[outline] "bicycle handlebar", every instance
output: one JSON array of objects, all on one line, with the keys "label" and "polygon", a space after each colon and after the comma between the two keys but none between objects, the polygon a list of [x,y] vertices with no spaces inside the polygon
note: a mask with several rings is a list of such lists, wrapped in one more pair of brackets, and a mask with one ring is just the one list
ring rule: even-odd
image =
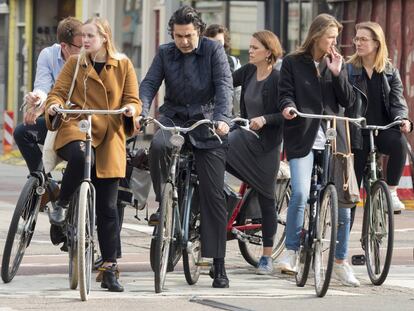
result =
[{"label": "bicycle handlebar", "polygon": [[84,114],[88,115],[97,114],[104,115],[104,114],[108,115],[112,115],[121,114],[129,110],[127,109],[129,108],[125,107],[115,110],[110,110],[90,109],[63,109],[58,107],[54,107],[54,110],[58,113],[63,114],[61,113],[72,114]]},{"label": "bicycle handlebar", "polygon": [[[208,124],[214,126],[212,127],[216,126],[216,122],[208,119],[203,119],[196,122],[194,124],[189,127],[171,126],[165,126],[157,120],[151,117],[146,117],[148,118],[143,119],[143,125],[145,126],[150,123],[154,123],[163,130],[172,132],[173,133],[187,133],[193,130],[197,127],[203,124]],[[218,134],[212,129],[209,126],[209,129],[215,137],[219,140],[220,144],[222,144],[222,141]]]},{"label": "bicycle handlebar", "polygon": [[350,122],[359,126],[362,128],[366,128],[366,120],[364,117],[356,118],[343,117],[334,115],[327,115],[311,114],[299,112],[296,108],[292,108],[289,113],[292,114],[290,115],[296,114],[301,117],[308,118],[317,119],[332,120],[336,119],[337,120],[341,120]]},{"label": "bicycle handlebar", "polygon": [[244,118],[238,117],[231,119],[232,124],[233,123],[235,123],[239,122],[244,124],[242,125],[238,124],[238,126],[244,130],[245,130],[253,134],[259,139],[259,136],[255,131],[251,130],[249,126],[250,122],[249,120]]},{"label": "bicycle handlebar", "polygon": [[367,125],[361,128],[371,130],[386,130],[390,128],[395,126],[400,125],[402,124],[402,120],[397,120],[393,122],[383,126],[371,125]]}]

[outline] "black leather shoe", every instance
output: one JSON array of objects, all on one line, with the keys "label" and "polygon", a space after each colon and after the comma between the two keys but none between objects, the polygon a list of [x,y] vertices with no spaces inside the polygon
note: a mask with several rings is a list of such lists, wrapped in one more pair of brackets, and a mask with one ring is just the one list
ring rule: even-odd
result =
[{"label": "black leather shoe", "polygon": [[151,214],[148,221],[148,225],[151,226],[157,226],[159,224],[160,220],[160,216],[159,212],[154,212],[156,213]]},{"label": "black leather shoe", "polygon": [[55,204],[54,208],[49,209],[49,217],[50,223],[54,225],[61,226],[64,224],[66,216],[66,210],[69,204],[69,201],[64,201],[58,200]]},{"label": "black leather shoe", "polygon": [[54,245],[58,245],[61,243],[66,241],[66,237],[63,231],[63,227],[52,224],[50,228],[50,237],[51,241]]},{"label": "black leather shoe", "polygon": [[116,264],[111,265],[113,266],[107,267],[100,267],[99,270],[103,272],[102,277],[101,288],[105,288],[112,292],[122,292],[124,291],[124,287],[119,283],[117,279],[117,275],[119,275]]},{"label": "black leather shoe", "polygon": [[213,288],[228,288],[229,286],[229,280],[227,277],[224,264],[214,264],[214,279],[212,285]]}]

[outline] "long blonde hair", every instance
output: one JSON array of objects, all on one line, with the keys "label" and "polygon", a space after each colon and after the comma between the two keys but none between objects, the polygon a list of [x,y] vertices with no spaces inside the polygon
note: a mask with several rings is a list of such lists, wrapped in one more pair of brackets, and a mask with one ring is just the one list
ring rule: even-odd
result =
[{"label": "long blonde hair", "polygon": [[315,18],[312,22],[308,31],[307,36],[305,40],[302,44],[293,54],[312,54],[312,49],[316,41],[324,35],[327,30],[332,27],[336,27],[339,34],[342,30],[343,26],[331,15],[323,13],[315,17]]},{"label": "long blonde hair", "polygon": [[[103,18],[99,17],[92,17],[87,20],[87,21],[83,23],[83,25],[90,24],[94,24],[97,28],[99,35],[103,36],[105,38],[106,42],[104,42],[105,47],[109,56],[113,58],[119,58],[120,53],[118,53],[113,41],[111,28],[107,20]],[[81,61],[85,62],[86,60],[87,53],[83,50],[81,53],[80,57]]]},{"label": "long blonde hair", "polygon": [[[360,29],[365,29],[370,31],[372,35],[374,41],[378,41],[378,47],[374,63],[374,70],[379,73],[383,72],[388,64],[392,64],[391,63],[388,57],[389,57],[388,49],[386,44],[385,35],[382,28],[378,23],[374,22],[362,22],[355,26],[356,32]],[[363,64],[362,61],[362,57],[355,52],[350,58],[347,62],[354,65],[355,67],[362,68]]]}]

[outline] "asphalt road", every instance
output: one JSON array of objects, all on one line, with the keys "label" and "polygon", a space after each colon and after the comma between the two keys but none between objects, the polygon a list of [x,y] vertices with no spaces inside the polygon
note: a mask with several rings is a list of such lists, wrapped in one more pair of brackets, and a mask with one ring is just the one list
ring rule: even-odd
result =
[{"label": "asphalt road", "polygon": [[[353,266],[362,286],[358,288],[347,288],[333,280],[326,297],[320,299],[315,297],[312,277],[304,288],[296,287],[293,276],[276,273],[271,276],[257,276],[254,268],[248,265],[241,256],[236,241],[229,241],[226,262],[230,283],[230,289],[212,289],[207,268],[196,285],[190,286],[186,283],[180,262],[174,272],[167,274],[166,289],[162,294],[154,294],[153,276],[149,264],[149,248],[152,229],[146,225],[145,212],[138,213],[140,220],[135,218],[135,210],[127,208],[122,233],[123,258],[119,262],[122,283],[125,287],[125,293],[110,293],[100,288],[98,283],[93,282],[91,293],[87,302],[80,302],[78,291],[69,289],[67,272],[68,256],[50,243],[48,218],[46,214],[40,215],[31,246],[27,250],[18,274],[10,284],[0,283],[0,311],[21,310],[134,310],[142,309],[161,310],[211,310],[215,308],[226,310],[293,310],[297,309],[308,310],[414,310],[414,262],[413,257],[414,235],[414,211],[406,211],[395,218],[396,231],[393,264],[386,282],[380,287],[370,285],[365,266]],[[9,224],[17,198],[24,183],[27,171],[23,166],[9,165],[0,163],[0,256],[2,255]],[[351,233],[350,255],[362,253],[359,241],[361,225],[361,210],[359,208],[355,226]],[[149,203],[150,213],[155,207],[154,196],[151,192]]]}]

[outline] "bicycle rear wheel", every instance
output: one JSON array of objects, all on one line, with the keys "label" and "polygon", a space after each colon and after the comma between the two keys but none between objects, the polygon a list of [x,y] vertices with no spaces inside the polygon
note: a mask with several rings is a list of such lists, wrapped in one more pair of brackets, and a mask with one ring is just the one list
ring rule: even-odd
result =
[{"label": "bicycle rear wheel", "polygon": [[162,193],[160,205],[160,220],[155,231],[156,231],[154,250],[154,262],[155,292],[160,293],[163,289],[165,282],[167,270],[170,247],[173,233],[173,187],[171,183],[166,183]]},{"label": "bicycle rear wheel", "polygon": [[310,210],[310,206],[307,204],[305,207],[304,214],[303,225],[300,237],[300,247],[298,253],[298,257],[297,272],[295,276],[296,284],[298,287],[302,287],[306,284],[308,277],[312,259],[312,251],[313,237],[311,237],[312,232],[311,227],[313,228],[315,227],[310,225],[312,221],[311,216]]},{"label": "bicycle rear wheel", "polygon": [[93,241],[95,222],[95,217],[94,202],[95,202],[93,186],[88,182],[82,182],[79,193],[78,219],[78,223],[77,227],[78,231],[78,250],[77,254],[78,260],[78,278],[80,295],[82,301],[87,301],[90,290],[92,268],[93,262],[93,247],[94,241]]},{"label": "bicycle rear wheel", "polygon": [[[287,188],[279,199],[276,197],[276,206],[277,212],[276,214],[278,226],[274,241],[271,258],[274,260],[280,255],[284,248],[286,219],[287,215],[287,209],[290,198],[290,188]],[[244,233],[250,237],[249,241],[244,241],[238,240],[239,249],[244,259],[250,264],[256,268],[262,255],[263,249],[262,232],[261,227],[256,229],[244,230]],[[247,217],[242,211],[238,221],[238,225],[244,225],[261,224],[261,218],[255,219],[257,218]],[[251,199],[246,199],[245,204],[258,204],[257,198],[253,198]],[[242,206],[241,210],[247,209],[247,206]],[[252,190],[251,195],[255,195]],[[276,190],[276,195],[277,197],[277,188]]]},{"label": "bicycle rear wheel", "polygon": [[16,205],[12,219],[9,228],[4,249],[2,260],[1,275],[3,282],[7,283],[11,281],[17,273],[26,249],[29,245],[34,232],[40,205],[40,197],[36,191],[40,184],[39,179],[33,176],[30,176],[27,181],[22,190]]},{"label": "bicycle rear wheel", "polygon": [[377,180],[373,185],[371,189],[371,208],[366,209],[368,222],[365,228],[366,232],[364,232],[365,242],[365,252],[367,269],[371,282],[375,285],[381,285],[385,280],[388,274],[392,259],[394,232],[394,228],[392,204],[391,198],[387,184],[382,180]]},{"label": "bicycle rear wheel", "polygon": [[77,252],[78,248],[77,243],[77,233],[78,211],[78,207],[79,193],[77,190],[74,196],[69,207],[66,225],[66,233],[68,246],[69,264],[69,281],[70,289],[76,289],[78,285],[78,256]]},{"label": "bicycle rear wheel", "polygon": [[316,234],[316,240],[314,244],[314,277],[316,293],[318,297],[324,297],[329,287],[334,261],[336,244],[338,216],[338,201],[337,192],[335,186],[329,183],[324,190],[317,219]]},{"label": "bicycle rear wheel", "polygon": [[188,238],[187,247],[183,249],[183,267],[186,280],[189,285],[195,284],[198,280],[200,275],[201,267],[199,264],[201,260],[201,235],[200,222],[201,224],[200,214],[198,206],[198,197],[197,188],[191,187],[189,194],[189,200],[191,203],[191,207],[188,231]]}]

